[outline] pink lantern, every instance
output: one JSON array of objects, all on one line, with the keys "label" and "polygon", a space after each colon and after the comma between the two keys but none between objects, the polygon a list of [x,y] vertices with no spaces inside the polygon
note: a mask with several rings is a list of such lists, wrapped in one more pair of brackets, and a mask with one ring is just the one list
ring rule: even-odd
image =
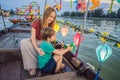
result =
[{"label": "pink lantern", "polygon": [[63,37],[65,37],[68,33],[68,28],[66,27],[62,27],[60,31],[61,31]]},{"label": "pink lantern", "polygon": [[76,33],[74,36],[74,41],[76,46],[80,46],[78,45],[84,40],[84,36],[82,35],[80,34],[82,33]]}]

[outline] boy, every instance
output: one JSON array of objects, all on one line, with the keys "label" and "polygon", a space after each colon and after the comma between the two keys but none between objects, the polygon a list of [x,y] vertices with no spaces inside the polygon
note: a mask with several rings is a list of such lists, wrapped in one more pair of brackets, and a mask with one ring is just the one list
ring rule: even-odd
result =
[{"label": "boy", "polygon": [[[40,48],[45,52],[41,54],[38,54],[38,63],[39,67],[41,70],[41,72],[46,73],[48,73],[59,72],[60,68],[61,68],[65,65],[62,64],[62,60],[63,54],[65,54],[67,52],[72,50],[73,49],[71,47],[66,48],[68,49],[59,50],[54,48],[51,43],[52,42],[56,40],[56,33],[54,29],[47,27],[49,28],[45,28],[41,30],[42,43],[41,41]],[[52,57],[52,52],[54,54]]]}]

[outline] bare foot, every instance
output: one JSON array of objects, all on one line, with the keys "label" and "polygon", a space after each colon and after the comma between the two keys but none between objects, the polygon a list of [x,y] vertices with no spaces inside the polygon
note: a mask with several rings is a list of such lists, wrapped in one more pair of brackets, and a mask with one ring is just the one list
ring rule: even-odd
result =
[{"label": "bare foot", "polygon": [[29,72],[30,75],[32,76],[36,74],[36,70],[34,69],[30,69]]}]

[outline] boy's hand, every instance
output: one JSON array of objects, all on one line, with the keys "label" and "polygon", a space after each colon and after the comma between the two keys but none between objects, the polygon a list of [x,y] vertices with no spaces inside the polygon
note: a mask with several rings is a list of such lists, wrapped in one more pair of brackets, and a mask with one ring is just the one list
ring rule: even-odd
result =
[{"label": "boy's hand", "polygon": [[72,47],[68,46],[67,49],[68,51],[72,51]]},{"label": "boy's hand", "polygon": [[43,56],[45,54],[41,48],[37,48],[37,52],[41,55],[39,56]]}]

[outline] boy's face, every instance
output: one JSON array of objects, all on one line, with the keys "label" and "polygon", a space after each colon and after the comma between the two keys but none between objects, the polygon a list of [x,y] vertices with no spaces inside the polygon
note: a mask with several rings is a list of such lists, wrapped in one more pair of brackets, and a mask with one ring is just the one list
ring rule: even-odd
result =
[{"label": "boy's face", "polygon": [[54,42],[56,39],[56,32],[53,36],[52,35],[50,39],[49,37],[50,41],[50,42]]}]

